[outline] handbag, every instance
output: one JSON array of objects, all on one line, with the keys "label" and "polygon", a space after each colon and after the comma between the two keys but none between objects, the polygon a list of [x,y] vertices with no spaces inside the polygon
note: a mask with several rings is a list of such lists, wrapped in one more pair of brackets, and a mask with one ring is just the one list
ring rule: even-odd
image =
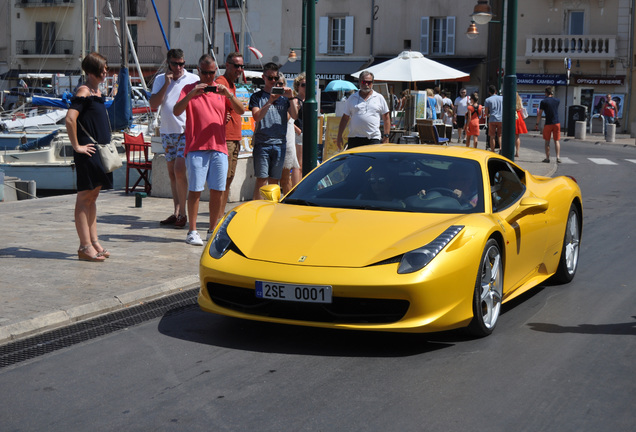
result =
[{"label": "handbag", "polygon": [[90,139],[97,148],[101,157],[104,170],[105,173],[110,173],[119,168],[123,166],[121,158],[118,153],[115,144],[111,142],[106,144],[97,143],[95,139],[89,134],[82,124],[78,120],[77,124],[78,123],[84,132]]},{"label": "handbag", "polygon": [[114,143],[111,142],[107,144],[96,144],[98,148],[102,161],[105,173],[110,173],[119,168],[122,167],[122,160],[117,151],[117,149]]},{"label": "handbag", "polygon": [[528,114],[527,109],[524,107],[522,107],[522,115],[523,119],[527,119],[529,115]]}]

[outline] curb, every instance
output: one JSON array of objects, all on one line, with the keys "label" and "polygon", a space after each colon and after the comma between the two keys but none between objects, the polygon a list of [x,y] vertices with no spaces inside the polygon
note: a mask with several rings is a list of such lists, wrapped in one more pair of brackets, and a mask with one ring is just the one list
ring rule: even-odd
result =
[{"label": "curb", "polygon": [[144,288],[129,293],[121,294],[109,299],[105,299],[82,305],[72,307],[66,310],[60,310],[48,313],[23,321],[0,327],[0,345],[12,342],[82,321],[137,305],[182,291],[198,287],[199,283],[198,274],[173,280],[165,283]]}]

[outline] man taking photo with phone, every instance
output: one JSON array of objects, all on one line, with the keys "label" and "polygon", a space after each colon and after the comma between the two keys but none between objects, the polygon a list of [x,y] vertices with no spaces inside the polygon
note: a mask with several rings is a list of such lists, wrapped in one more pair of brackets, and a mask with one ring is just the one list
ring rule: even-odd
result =
[{"label": "man taking photo with phone", "polygon": [[265,64],[263,68],[264,89],[257,92],[251,96],[249,105],[255,124],[253,157],[256,180],[253,196],[254,201],[260,199],[260,188],[267,184],[277,184],[282,176],[286,145],[295,145],[295,143],[286,143],[288,113],[294,120],[298,117],[297,105],[289,102],[293,97],[292,88],[276,86],[280,78],[278,65],[270,62]]},{"label": "man taking photo with phone", "polygon": [[187,203],[189,222],[189,230],[185,243],[202,247],[203,243],[196,226],[200,197],[206,182],[210,191],[209,208],[210,223],[208,232],[212,232],[223,212],[221,205],[222,194],[225,189],[228,166],[225,125],[227,115],[230,110],[243,111],[242,104],[226,86],[214,82],[217,69],[215,61],[208,53],[199,58],[199,68],[200,82],[187,85],[182,89],[180,97],[173,110],[174,115],[186,114],[186,127],[185,132],[186,144],[185,153],[189,184]]}]

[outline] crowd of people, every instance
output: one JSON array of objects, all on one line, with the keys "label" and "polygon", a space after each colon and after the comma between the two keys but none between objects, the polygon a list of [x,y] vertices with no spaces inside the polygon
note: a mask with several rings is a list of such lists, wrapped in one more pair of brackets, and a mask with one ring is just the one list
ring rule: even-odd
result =
[{"label": "crowd of people", "polygon": [[[202,246],[204,241],[197,228],[199,201],[206,184],[210,192],[208,238],[223,214],[228,197],[228,190],[235,175],[242,134],[242,115],[246,109],[236,95],[236,81],[245,69],[243,56],[237,52],[228,55],[225,62],[225,74],[217,77],[218,67],[212,55],[202,55],[198,61],[198,75],[186,71],[183,49],[170,49],[167,54],[167,71],[155,78],[149,102],[152,109],[161,108],[160,132],[173,199],[173,212],[159,224],[179,228],[188,227],[185,243]],[[98,147],[111,141],[110,123],[105,105],[105,98],[99,87],[105,80],[108,70],[106,58],[99,53],[91,53],[82,60],[82,68],[86,74],[85,83],[77,88],[66,117],[66,127],[74,152],[78,191],[75,208],[75,223],[80,243],[78,259],[103,263],[111,254],[101,246],[97,234],[97,213],[96,202],[100,191],[113,188],[113,174],[105,172]],[[257,125],[253,140],[254,169],[257,178],[253,198],[258,199],[260,186],[280,182],[284,192],[288,192],[300,179],[302,155],[302,111],[306,82],[304,74],[297,76],[292,89],[287,86],[275,63],[266,63],[263,72],[264,88],[251,96],[249,108]]]}]

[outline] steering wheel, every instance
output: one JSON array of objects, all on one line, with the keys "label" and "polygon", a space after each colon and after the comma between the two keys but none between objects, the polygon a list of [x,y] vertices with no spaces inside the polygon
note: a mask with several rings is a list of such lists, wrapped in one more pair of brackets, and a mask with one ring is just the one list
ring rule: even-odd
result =
[{"label": "steering wheel", "polygon": [[448,196],[457,199],[458,197],[452,189],[443,187],[435,187],[426,190],[427,193],[436,191],[445,196]]}]

